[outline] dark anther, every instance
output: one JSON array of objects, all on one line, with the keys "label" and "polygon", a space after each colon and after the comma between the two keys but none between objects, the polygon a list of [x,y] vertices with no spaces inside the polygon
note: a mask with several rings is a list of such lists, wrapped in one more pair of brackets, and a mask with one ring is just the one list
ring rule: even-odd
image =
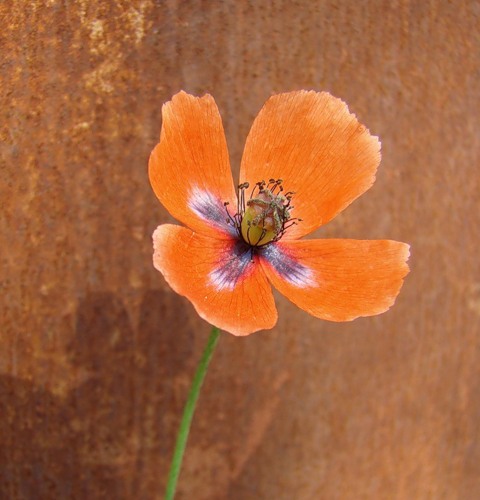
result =
[{"label": "dark anther", "polygon": [[[297,224],[301,219],[291,218],[291,212],[294,208],[291,203],[293,191],[284,192],[283,180],[271,178],[267,183],[264,179],[255,183],[249,193],[245,193],[250,186],[249,181],[238,184],[237,208],[236,213],[231,214],[228,207],[231,203],[223,202],[227,216],[226,223],[235,229],[239,237],[244,239],[250,249],[252,260],[255,254],[255,249],[265,246],[280,240],[287,230],[292,226]],[[244,232],[242,235],[242,224],[244,224]],[[251,239],[255,232],[255,240]],[[247,216],[245,210],[249,210]],[[264,238],[268,241],[263,242]]]}]

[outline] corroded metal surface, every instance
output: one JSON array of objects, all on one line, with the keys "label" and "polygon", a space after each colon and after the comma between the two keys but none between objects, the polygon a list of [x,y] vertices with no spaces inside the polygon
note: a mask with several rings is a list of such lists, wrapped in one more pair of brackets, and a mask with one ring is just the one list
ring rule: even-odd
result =
[{"label": "corroded metal surface", "polygon": [[73,2],[5,0],[0,6],[0,105],[1,294],[0,377],[0,494],[1,498],[161,499],[174,437],[191,376],[209,330],[185,300],[174,295],[151,265],[151,234],[157,224],[171,219],[152,194],[146,173],[147,158],[159,135],[161,104],[179,89],[214,95],[221,110],[236,173],[246,133],[261,104],[271,93],[300,88],[326,89],[347,101],[360,120],[383,139],[383,159],[374,188],[318,234],[322,236],[398,239],[412,244],[411,272],[395,307],[384,316],[335,325],[312,319],[280,298],[280,320],[275,330],[242,339],[222,337],[202,394],[179,487],[179,499],[239,499],[477,498],[480,490],[479,393],[480,360],[479,165],[479,15],[477,2],[299,2],[192,2],[166,1]]}]

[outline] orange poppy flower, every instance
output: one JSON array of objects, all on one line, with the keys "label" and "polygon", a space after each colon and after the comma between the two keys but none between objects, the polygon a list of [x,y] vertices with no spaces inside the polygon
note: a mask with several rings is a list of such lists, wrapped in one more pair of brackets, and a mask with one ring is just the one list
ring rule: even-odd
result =
[{"label": "orange poppy flower", "polygon": [[200,316],[212,324],[235,335],[245,335],[275,326],[277,315],[271,285],[298,306],[314,316],[331,321],[347,321],[384,312],[393,304],[408,271],[409,245],[389,240],[370,241],[337,239],[299,240],[333,218],[373,184],[380,159],[380,143],[349,111],[345,103],[325,92],[299,91],[272,96],[267,101],[257,117],[248,136],[241,164],[239,190],[234,188],[226,142],[220,114],[213,98],[209,94],[199,98],[183,92],[176,94],[162,109],[163,121],[159,143],[152,152],[149,163],[150,180],[157,197],[172,215],[187,227],[165,224],[158,227],[154,233],[154,264],[174,290],[190,300]]}]

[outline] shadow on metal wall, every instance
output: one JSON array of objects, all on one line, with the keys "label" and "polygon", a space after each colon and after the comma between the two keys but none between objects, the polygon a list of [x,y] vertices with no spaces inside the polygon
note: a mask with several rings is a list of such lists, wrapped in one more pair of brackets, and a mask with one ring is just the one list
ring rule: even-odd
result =
[{"label": "shadow on metal wall", "polygon": [[137,335],[123,303],[113,293],[95,293],[86,297],[78,306],[75,333],[67,349],[68,359],[81,382],[62,398],[30,381],[4,375],[0,377],[0,460],[3,465],[0,471],[0,498],[127,498],[152,488],[158,491],[159,485],[144,482],[146,468],[155,467],[159,473],[166,470],[184,396],[176,380],[191,356],[192,342],[175,342],[175,331],[189,332],[188,315],[183,310],[184,302],[172,293],[155,290],[146,292],[142,298]]}]

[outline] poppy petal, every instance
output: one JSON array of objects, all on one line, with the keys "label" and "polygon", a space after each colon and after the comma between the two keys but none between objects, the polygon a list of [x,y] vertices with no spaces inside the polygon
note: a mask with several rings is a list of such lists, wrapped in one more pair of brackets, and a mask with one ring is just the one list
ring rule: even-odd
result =
[{"label": "poppy petal", "polygon": [[172,216],[199,233],[219,238],[229,238],[235,231],[226,221],[227,217],[224,202],[228,202],[236,212],[236,196],[230,166],[227,146],[220,114],[213,98],[208,94],[200,98],[192,96],[181,91],[162,107],[162,126],[159,144],[153,149],[149,162],[149,175],[151,184],[156,195]]},{"label": "poppy petal", "polygon": [[247,139],[241,165],[240,182],[248,182],[252,185],[263,180],[282,179],[285,191],[294,191],[292,216],[303,220],[291,227],[285,233],[284,238],[295,239],[309,233],[326,223],[372,186],[380,159],[380,144],[378,138],[370,135],[369,131],[357,121],[344,102],[326,92],[299,91],[276,95],[267,100],[254,122]]},{"label": "poppy petal", "polygon": [[153,234],[154,250],[154,265],[163,275],[174,291],[188,298],[202,318],[221,329],[238,336],[248,335],[259,330],[272,328],[277,320],[277,313],[270,285],[261,266],[258,262],[258,257],[254,257],[255,261],[251,262],[251,250],[244,243],[234,239],[217,239],[197,234],[187,228],[168,224],[159,226]]},{"label": "poppy petal", "polygon": [[409,245],[391,240],[326,240],[311,240],[289,241],[266,246],[261,252],[261,262],[266,274],[275,288],[295,304],[316,317],[332,321],[349,321],[362,316],[370,316],[382,313],[392,306],[405,278],[409,271],[407,262],[409,255]]}]

